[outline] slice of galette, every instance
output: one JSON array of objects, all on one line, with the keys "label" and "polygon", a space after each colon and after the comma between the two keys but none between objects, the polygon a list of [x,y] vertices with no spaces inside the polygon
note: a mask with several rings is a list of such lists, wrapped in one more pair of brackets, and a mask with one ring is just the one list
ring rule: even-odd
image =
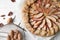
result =
[{"label": "slice of galette", "polygon": [[27,29],[34,34],[38,35],[39,36],[51,36],[55,34],[59,31],[60,25],[60,4],[59,0],[26,0],[24,5],[23,14],[23,22],[24,22]]},{"label": "slice of galette", "polygon": [[22,40],[22,34],[17,30],[11,30],[11,31],[8,36],[7,39],[8,40]]}]

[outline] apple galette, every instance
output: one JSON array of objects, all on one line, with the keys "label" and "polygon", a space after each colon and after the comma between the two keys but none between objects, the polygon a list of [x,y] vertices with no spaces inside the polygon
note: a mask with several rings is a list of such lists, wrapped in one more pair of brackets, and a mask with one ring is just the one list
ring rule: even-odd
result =
[{"label": "apple galette", "polygon": [[24,5],[23,12],[23,20],[25,21],[23,21],[25,24],[27,29],[34,34],[40,36],[51,36],[55,34],[59,31],[60,25],[60,1],[58,0],[26,0]]}]

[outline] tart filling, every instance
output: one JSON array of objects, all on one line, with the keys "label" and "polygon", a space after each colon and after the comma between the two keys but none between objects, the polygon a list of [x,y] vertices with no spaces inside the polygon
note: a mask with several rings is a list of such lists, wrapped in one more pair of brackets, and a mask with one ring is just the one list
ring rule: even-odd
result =
[{"label": "tart filling", "polygon": [[34,34],[41,36],[51,36],[55,34],[59,31],[60,25],[60,2],[57,0],[26,0],[25,5],[23,10],[24,14],[23,15],[23,19],[28,30]]}]

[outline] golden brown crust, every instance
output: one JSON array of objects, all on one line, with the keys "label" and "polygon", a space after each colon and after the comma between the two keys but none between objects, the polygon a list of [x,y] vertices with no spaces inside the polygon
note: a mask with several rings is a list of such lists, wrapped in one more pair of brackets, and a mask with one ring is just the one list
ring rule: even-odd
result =
[{"label": "golden brown crust", "polygon": [[24,13],[23,16],[23,21],[26,27],[30,32],[34,32],[34,30],[29,23],[28,13]]}]

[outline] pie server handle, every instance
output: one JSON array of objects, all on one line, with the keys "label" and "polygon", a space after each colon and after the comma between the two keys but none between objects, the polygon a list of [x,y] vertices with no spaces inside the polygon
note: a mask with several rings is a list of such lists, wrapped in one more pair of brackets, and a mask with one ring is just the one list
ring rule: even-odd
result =
[{"label": "pie server handle", "polygon": [[37,40],[51,40],[51,38],[49,39],[48,38],[46,39],[38,38]]},{"label": "pie server handle", "polygon": [[36,37],[36,40],[50,40],[54,38],[55,36],[56,35],[49,37]]}]

